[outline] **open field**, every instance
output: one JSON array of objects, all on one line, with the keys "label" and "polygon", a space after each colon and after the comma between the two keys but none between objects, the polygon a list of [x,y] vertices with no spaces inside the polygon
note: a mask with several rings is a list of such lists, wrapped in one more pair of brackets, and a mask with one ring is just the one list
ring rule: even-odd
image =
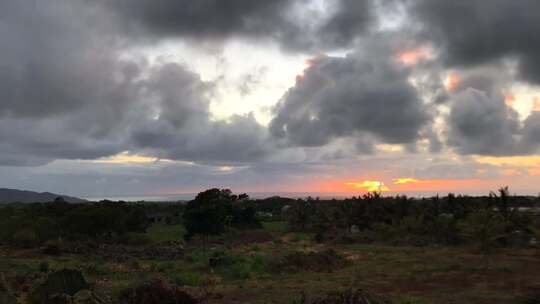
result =
[{"label": "open field", "polygon": [[[50,270],[65,268],[80,269],[94,288],[114,297],[120,290],[149,277],[159,276],[204,296],[206,303],[291,303],[303,292],[312,296],[347,288],[360,288],[383,294],[399,303],[516,303],[516,299],[540,286],[540,256],[537,249],[499,249],[486,256],[468,248],[446,247],[397,247],[378,244],[316,244],[309,239],[313,236],[306,234],[286,233],[284,223],[264,223],[264,232],[272,235],[272,241],[242,244],[228,244],[226,235],[214,239],[211,247],[207,252],[195,247],[186,247],[183,257],[167,260],[136,259],[114,260],[101,258],[97,255],[71,254],[56,256],[45,255],[38,249],[12,249],[4,247],[0,249],[0,270],[15,286],[19,280],[19,292],[25,293],[24,281],[38,273],[46,261]],[[326,269],[279,268],[274,261],[293,252],[324,252],[329,249],[334,250],[343,260],[338,267]],[[158,242],[180,240],[183,229],[181,225],[156,224],[150,228],[146,234],[154,244]],[[226,256],[229,262],[212,268],[208,264],[208,256],[215,256],[217,251]],[[243,231],[236,234],[249,234],[255,231]]]}]

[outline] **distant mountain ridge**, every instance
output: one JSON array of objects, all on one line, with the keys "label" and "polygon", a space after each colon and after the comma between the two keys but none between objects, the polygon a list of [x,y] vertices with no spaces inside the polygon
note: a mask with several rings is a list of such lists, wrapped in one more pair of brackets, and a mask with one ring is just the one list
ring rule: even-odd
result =
[{"label": "distant mountain ridge", "polygon": [[39,192],[21,190],[2,188],[0,188],[0,203],[12,203],[16,202],[25,203],[36,203],[51,202],[55,200],[56,198],[61,197],[66,201],[72,203],[78,203],[87,202],[86,200],[75,197],[73,197],[46,192],[39,193]]}]

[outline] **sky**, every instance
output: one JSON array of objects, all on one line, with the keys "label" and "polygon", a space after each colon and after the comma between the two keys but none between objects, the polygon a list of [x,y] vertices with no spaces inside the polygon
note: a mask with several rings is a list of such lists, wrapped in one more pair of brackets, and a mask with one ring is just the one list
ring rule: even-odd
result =
[{"label": "sky", "polygon": [[540,173],[540,1],[532,0],[272,0],[0,0],[0,187],[53,192],[84,197],[153,196],[195,193],[211,187],[231,188],[234,192],[352,194],[376,191],[414,195],[444,193],[485,194],[507,184],[513,193],[539,194]]}]

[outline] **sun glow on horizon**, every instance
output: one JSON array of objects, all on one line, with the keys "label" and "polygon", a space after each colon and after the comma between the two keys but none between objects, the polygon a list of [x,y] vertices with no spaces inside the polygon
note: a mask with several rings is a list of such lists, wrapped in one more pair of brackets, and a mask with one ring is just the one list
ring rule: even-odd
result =
[{"label": "sun glow on horizon", "polygon": [[358,182],[347,182],[346,185],[357,189],[362,189],[369,192],[387,192],[391,190],[382,182],[380,181],[368,180],[364,180],[366,181]]},{"label": "sun glow on horizon", "polygon": [[393,184],[397,185],[401,184],[418,183],[420,182],[420,180],[413,178],[395,178],[397,179],[393,179]]},{"label": "sun glow on horizon", "polygon": [[131,155],[129,151],[125,151],[118,154],[112,156],[99,159],[93,162],[100,163],[123,164],[130,164],[128,163],[137,164],[145,164],[161,162],[172,162],[171,160],[163,159],[142,155],[136,154],[132,154]]}]

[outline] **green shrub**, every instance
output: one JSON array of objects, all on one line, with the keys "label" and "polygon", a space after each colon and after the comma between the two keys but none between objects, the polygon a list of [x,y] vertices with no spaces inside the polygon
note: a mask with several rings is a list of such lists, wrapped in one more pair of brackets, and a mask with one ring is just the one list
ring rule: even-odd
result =
[{"label": "green shrub", "polygon": [[342,256],[333,250],[326,250],[319,252],[304,252],[298,251],[279,257],[272,262],[272,268],[274,271],[287,272],[308,271],[323,272],[330,272],[342,268],[346,265],[346,261],[343,256]]},{"label": "green shrub", "polygon": [[187,304],[193,304],[200,303],[200,301],[183,291],[173,286],[162,280],[157,279],[145,282],[124,290],[120,293],[119,302],[121,304],[174,304],[178,303]]},{"label": "green shrub", "polygon": [[213,255],[209,260],[209,266],[215,270],[217,274],[225,278],[235,280],[243,280],[248,278],[253,274],[266,272],[268,263],[266,259],[261,256],[246,256],[235,254],[229,254],[221,252]]},{"label": "green shrub", "polygon": [[40,272],[47,273],[49,270],[49,263],[46,261],[42,261],[41,263],[40,261],[39,268],[38,266]]},{"label": "green shrub", "polygon": [[38,236],[32,229],[28,228],[22,230],[20,230],[13,235],[13,243],[17,246],[28,248],[34,247],[39,245],[39,240]]},{"label": "green shrub", "polygon": [[391,302],[386,297],[360,289],[356,290],[349,289],[347,290],[330,292],[323,297],[316,298],[312,298],[304,293],[302,293],[299,299],[293,301],[293,304],[390,304]]},{"label": "green shrub", "polygon": [[399,304],[422,304],[425,302],[422,299],[414,297],[405,297],[407,298],[400,299],[398,303]]},{"label": "green shrub", "polygon": [[148,245],[153,243],[153,241],[148,235],[144,234],[133,233],[129,233],[129,234],[124,235],[120,241],[121,243],[133,246],[143,246]]},{"label": "green shrub", "polygon": [[100,263],[95,263],[89,262],[81,265],[77,268],[88,274],[98,276],[104,275],[110,272],[109,271],[109,270],[104,264]]},{"label": "green shrub", "polygon": [[308,235],[309,234],[303,233],[294,233],[292,236],[291,241],[296,242],[306,242],[311,240],[313,238]]},{"label": "green shrub", "polygon": [[464,220],[459,223],[459,228],[463,238],[472,244],[476,245],[483,252],[487,252],[497,245],[500,241],[506,237],[503,218],[498,214],[491,210],[483,210],[477,211],[468,215]]},{"label": "green shrub", "polygon": [[172,278],[174,282],[178,285],[185,286],[199,286],[203,284],[206,280],[206,276],[200,273],[196,272],[185,272],[183,273],[175,274]]},{"label": "green shrub", "polygon": [[60,242],[51,240],[45,242],[42,252],[43,253],[48,255],[57,256],[61,254],[62,250]]},{"label": "green shrub", "polygon": [[373,229],[377,241],[386,242],[391,242],[395,240],[399,235],[397,230],[391,225],[383,223],[378,223],[373,225]]},{"label": "green shrub", "polygon": [[90,288],[88,284],[80,271],[65,269],[49,274],[45,280],[36,284],[32,289],[28,296],[28,304],[38,304],[47,303],[53,297],[57,295],[63,295],[72,296],[81,290]]},{"label": "green shrub", "polygon": [[163,273],[169,271],[173,271],[175,267],[174,263],[170,262],[166,262],[162,263],[159,263],[157,266],[157,271]]}]

